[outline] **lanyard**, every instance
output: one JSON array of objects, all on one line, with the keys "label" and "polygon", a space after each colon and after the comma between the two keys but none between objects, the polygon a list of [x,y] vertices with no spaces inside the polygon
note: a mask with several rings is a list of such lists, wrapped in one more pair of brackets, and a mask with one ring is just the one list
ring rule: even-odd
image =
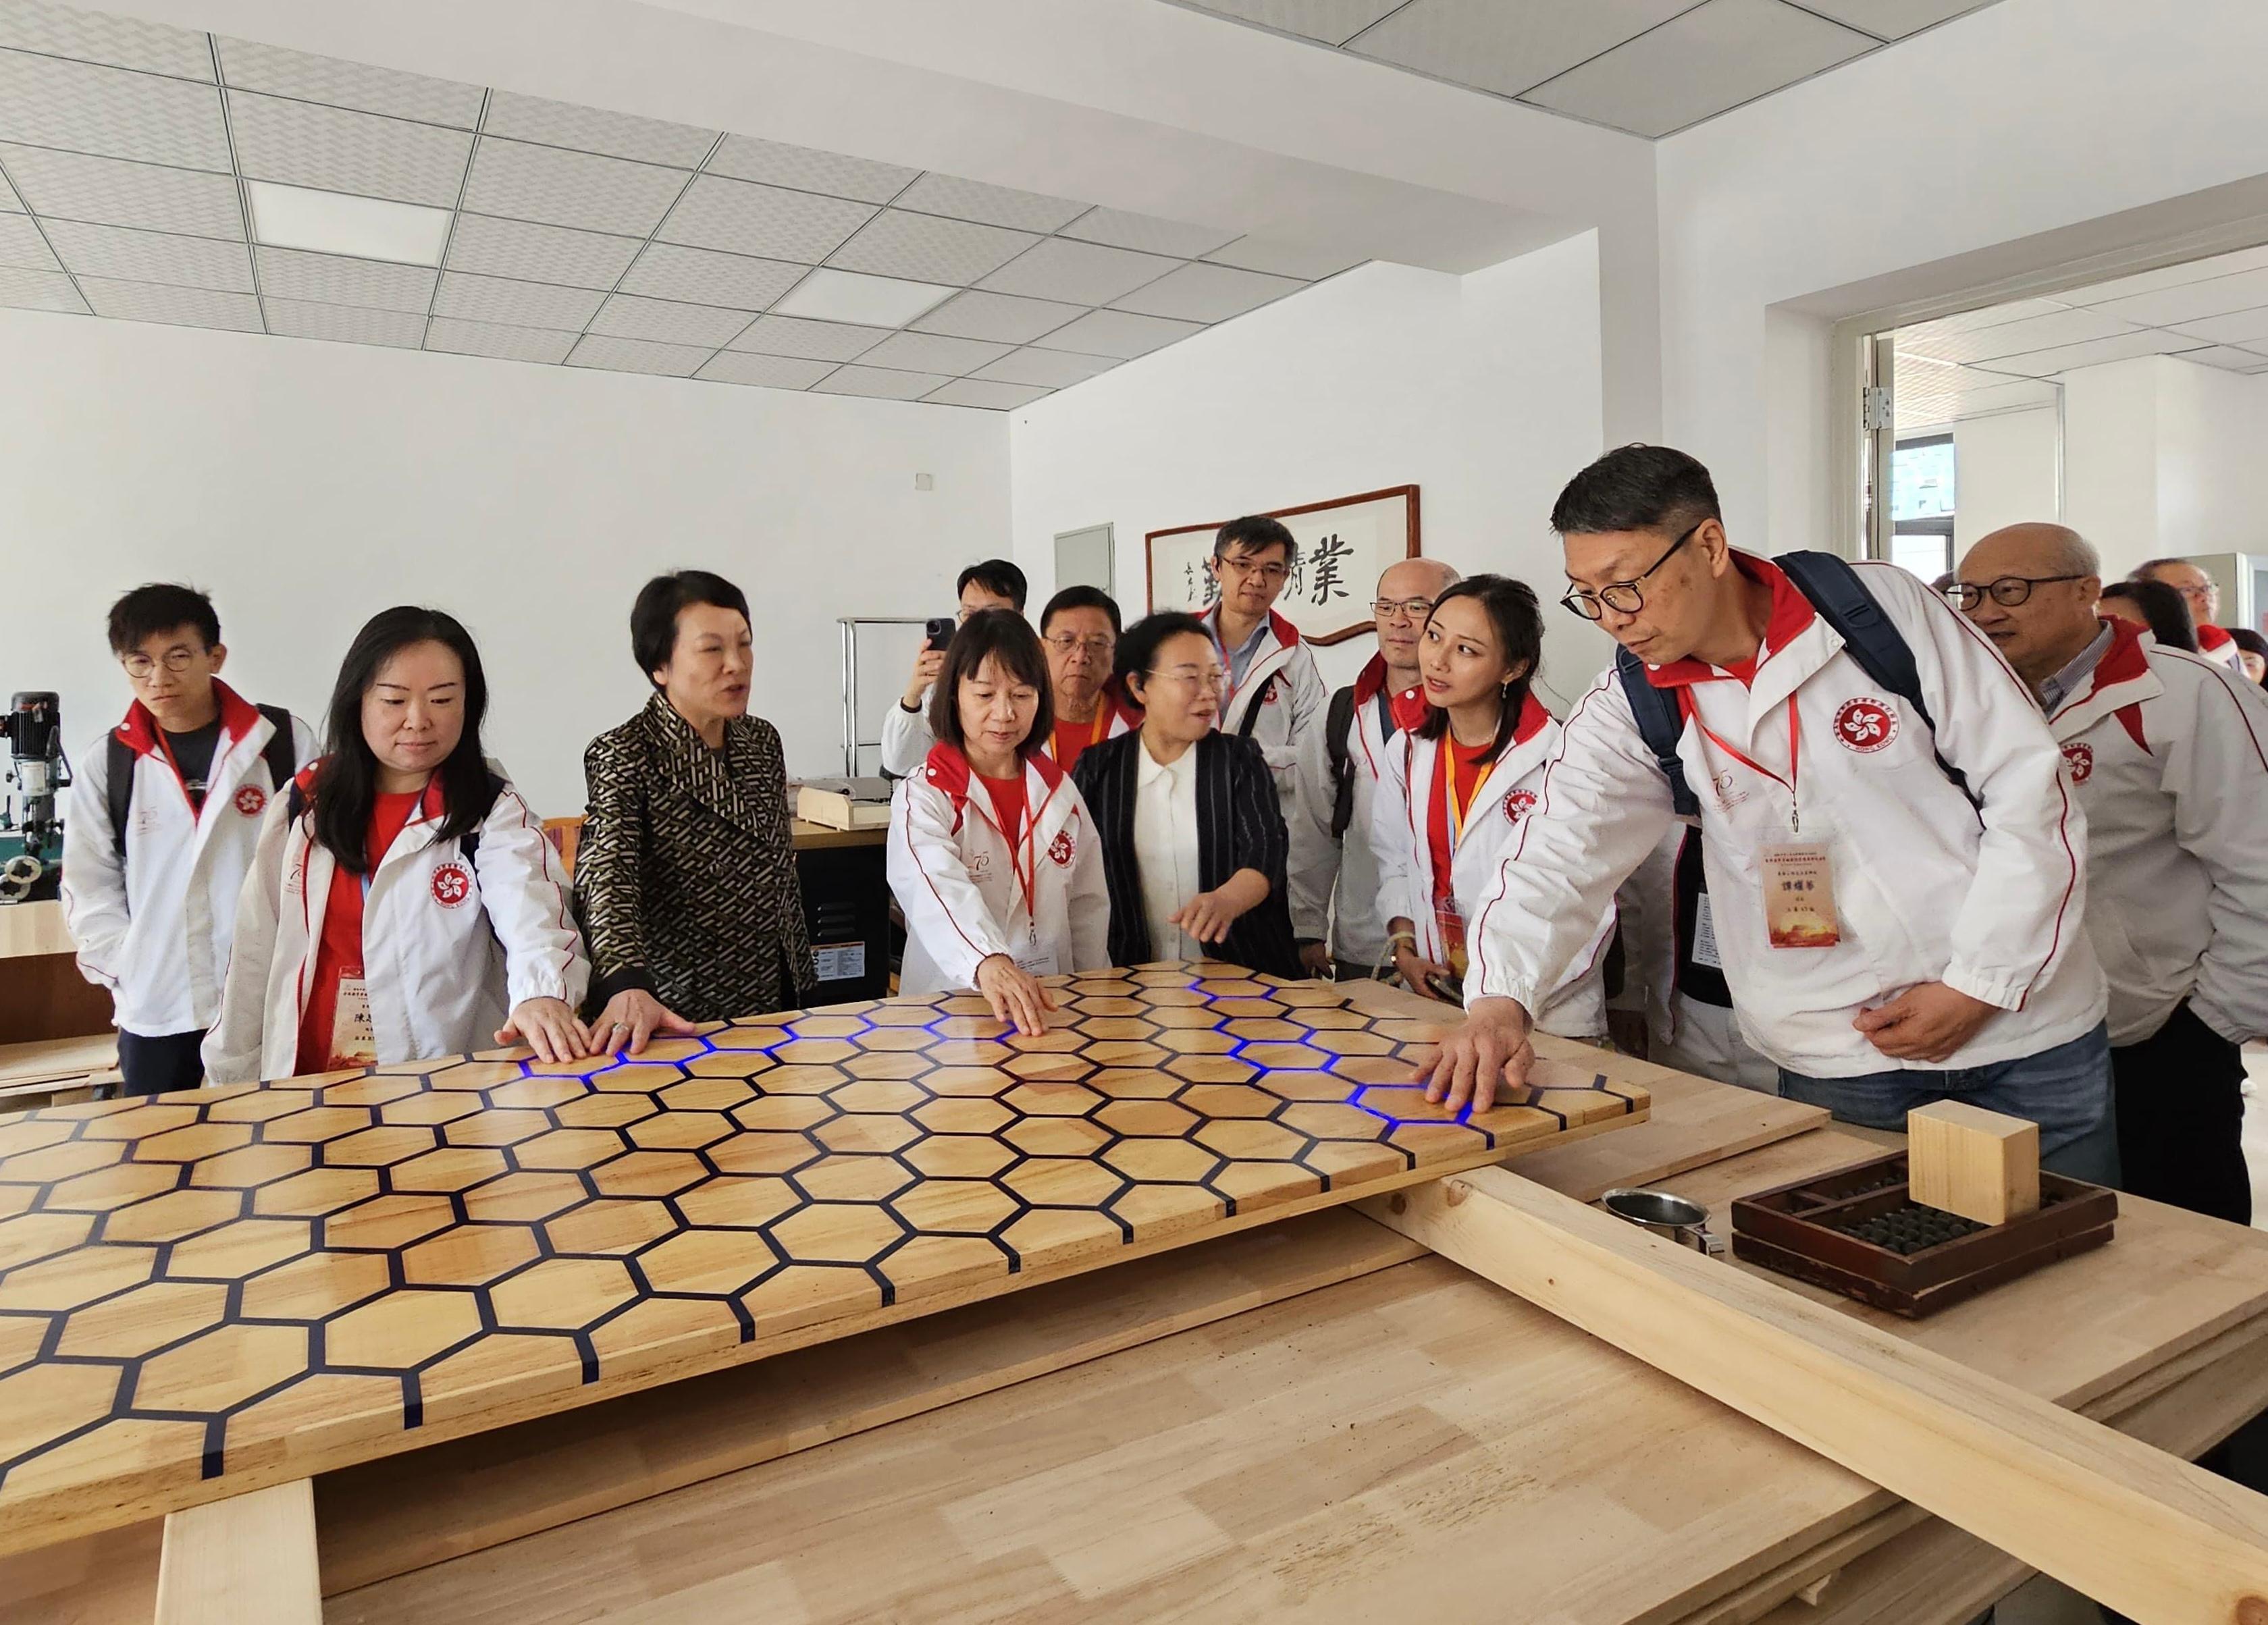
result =
[{"label": "lanyard", "polygon": [[1493,761],[1477,764],[1471,782],[1461,789],[1458,783],[1460,755],[1453,734],[1445,727],[1440,747],[1437,775],[1447,776],[1445,799],[1451,834],[1450,849],[1453,853],[1461,843],[1471,799],[1493,767]]},{"label": "lanyard", "polygon": [[[1012,879],[1021,888],[1027,916],[1036,917],[1036,849],[1035,833],[1039,809],[1031,805],[1027,785],[1026,802],[1018,837],[1010,842],[1010,859]],[[1005,835],[998,805],[988,783],[986,787],[987,800],[992,804],[994,827]]]},{"label": "lanyard", "polygon": [[1789,774],[1785,777],[1769,769],[1715,733],[1702,721],[1689,695],[1680,692],[1681,708],[1690,717],[1704,738],[1749,769],[1787,788],[1791,798],[1790,821],[1791,835],[1800,835],[1800,801],[1797,792],[1800,761],[1800,732],[1793,694],[1784,702],[1788,722],[1790,761]]},{"label": "lanyard", "polygon": [[[1114,708],[1107,695],[1099,698],[1097,713],[1086,744],[1089,748],[1101,742],[1114,715]],[[1045,746],[1050,758],[1061,761],[1052,731]]]}]

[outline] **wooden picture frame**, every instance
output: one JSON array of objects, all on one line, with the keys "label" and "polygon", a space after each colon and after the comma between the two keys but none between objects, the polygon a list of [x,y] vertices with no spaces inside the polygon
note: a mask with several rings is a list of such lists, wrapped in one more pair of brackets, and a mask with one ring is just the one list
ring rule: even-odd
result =
[{"label": "wooden picture frame", "polygon": [[[1395,561],[1421,556],[1418,486],[1408,484],[1263,512],[1285,523],[1300,543],[1300,560],[1276,607],[1314,644],[1332,645],[1373,630],[1369,603],[1378,573]],[[1211,539],[1224,519],[1151,531],[1145,534],[1145,600],[1147,610],[1184,609],[1199,614],[1211,601],[1203,586],[1210,582],[1202,561],[1210,557]],[[1331,576],[1318,583],[1306,577],[1320,558]],[[1342,555],[1350,568],[1342,572],[1336,567]],[[1400,504],[1399,515],[1386,504]]]}]

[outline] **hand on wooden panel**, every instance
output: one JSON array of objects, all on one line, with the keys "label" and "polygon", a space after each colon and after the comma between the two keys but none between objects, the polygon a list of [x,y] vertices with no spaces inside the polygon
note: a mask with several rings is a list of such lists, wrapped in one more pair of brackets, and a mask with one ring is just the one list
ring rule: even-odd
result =
[{"label": "hand on wooden panel", "polygon": [[1320,940],[1300,943],[1299,951],[1301,966],[1311,975],[1329,981],[1333,973],[1333,957],[1328,943]]},{"label": "hand on wooden panel", "polygon": [[630,989],[613,996],[591,1027],[593,1044],[590,1053],[640,1055],[653,1036],[666,1033],[689,1035],[696,1032],[696,1025],[678,1016],[644,989]]},{"label": "hand on wooden panel", "polygon": [[1852,1024],[1886,1057],[1935,1062],[1945,1061],[1970,1040],[1998,1011],[1996,1007],[1935,981],[1916,986],[1897,997],[1872,1009],[1861,1011]]},{"label": "hand on wooden panel", "polygon": [[1447,1104],[1453,1112],[1462,1112],[1469,1103],[1476,1114],[1491,1109],[1501,1086],[1506,1092],[1524,1086],[1535,1058],[1530,1040],[1531,1024],[1528,1013],[1515,999],[1491,997],[1476,1000],[1468,1008],[1466,1023],[1447,1033],[1429,1051],[1420,1051],[1412,1080],[1425,1082],[1428,1102]]},{"label": "hand on wooden panel", "polygon": [[1058,1007],[1050,991],[1005,954],[994,954],[979,962],[976,976],[976,989],[987,999],[996,1019],[1012,1023],[1021,1035],[1036,1037],[1047,1032],[1046,1012]]},{"label": "hand on wooden panel", "polygon": [[511,1011],[506,1024],[495,1033],[495,1041],[501,1045],[525,1042],[541,1062],[578,1059],[599,1052],[591,1033],[567,1004],[557,998],[538,997],[523,1000]]}]

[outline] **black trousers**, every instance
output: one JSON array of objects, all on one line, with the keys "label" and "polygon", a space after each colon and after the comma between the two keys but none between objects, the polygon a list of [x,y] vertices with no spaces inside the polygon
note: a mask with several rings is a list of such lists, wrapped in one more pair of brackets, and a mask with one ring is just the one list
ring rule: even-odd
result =
[{"label": "black trousers", "polygon": [[200,1031],[155,1036],[137,1034],[121,1030],[118,1035],[119,1062],[123,1080],[119,1092],[122,1096],[141,1096],[197,1088],[204,1078],[200,1050],[205,1032]]},{"label": "black trousers", "polygon": [[2139,1195],[2241,1224],[2250,1224],[2252,1207],[2250,1176],[2241,1143],[2245,1075],[2239,1048],[2209,1028],[2183,1002],[2152,1037],[2112,1051],[2123,1189]]}]

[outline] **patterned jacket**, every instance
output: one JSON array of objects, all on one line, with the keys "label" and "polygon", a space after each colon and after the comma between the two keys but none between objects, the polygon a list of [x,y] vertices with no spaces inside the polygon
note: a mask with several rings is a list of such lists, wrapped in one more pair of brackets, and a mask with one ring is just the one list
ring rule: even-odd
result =
[{"label": "patterned jacket", "polygon": [[770,724],[753,715],[728,723],[725,752],[714,752],[658,693],[637,717],[593,740],[584,756],[589,804],[577,852],[576,902],[593,966],[593,1009],[626,989],[643,988],[682,1018],[703,1022],[796,1007],[815,983],[785,805],[784,755],[778,733]]}]

